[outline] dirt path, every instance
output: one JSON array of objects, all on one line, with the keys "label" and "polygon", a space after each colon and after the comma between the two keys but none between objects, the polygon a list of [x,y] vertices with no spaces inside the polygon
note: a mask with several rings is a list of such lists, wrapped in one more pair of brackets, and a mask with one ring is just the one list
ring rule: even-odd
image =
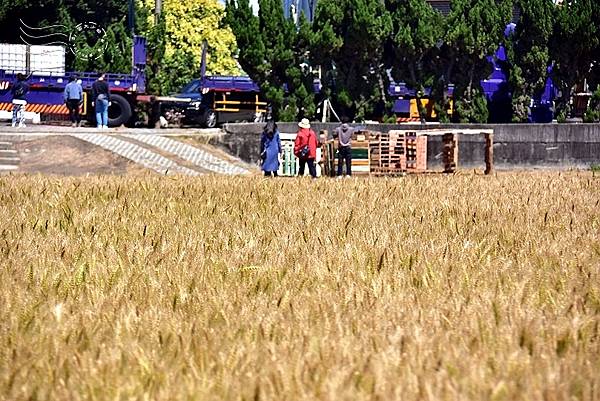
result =
[{"label": "dirt path", "polygon": [[34,173],[78,176],[88,174],[145,174],[147,170],[113,153],[70,136],[48,136],[44,137],[15,141],[14,145],[17,150],[21,160],[17,171],[23,173]]},{"label": "dirt path", "polygon": [[175,136],[166,137],[152,133],[128,134],[117,130],[74,132],[68,130],[61,133],[55,132],[19,132],[14,134],[4,133],[0,136],[2,143],[0,163],[0,173],[32,173],[66,175],[107,174],[143,174],[153,171],[162,174],[175,174],[194,175],[210,173],[233,175],[252,173],[252,167],[246,165],[240,160],[227,154],[213,146],[190,142]]}]

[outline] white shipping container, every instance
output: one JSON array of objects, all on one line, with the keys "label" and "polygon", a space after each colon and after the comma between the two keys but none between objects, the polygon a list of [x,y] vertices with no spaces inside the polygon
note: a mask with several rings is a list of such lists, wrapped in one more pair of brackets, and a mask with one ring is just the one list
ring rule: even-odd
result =
[{"label": "white shipping container", "polygon": [[65,72],[65,48],[62,46],[21,45],[9,44],[0,44],[0,69],[10,72],[33,73],[36,75],[63,75]]},{"label": "white shipping container", "polygon": [[0,44],[0,69],[7,71],[11,71],[24,73],[27,72],[27,65],[26,61],[27,57],[27,45],[4,44]]},{"label": "white shipping container", "polygon": [[37,75],[49,75],[50,73],[54,75],[64,75],[65,71],[65,48],[62,46],[39,46],[35,45],[30,47],[30,71],[34,72]]}]

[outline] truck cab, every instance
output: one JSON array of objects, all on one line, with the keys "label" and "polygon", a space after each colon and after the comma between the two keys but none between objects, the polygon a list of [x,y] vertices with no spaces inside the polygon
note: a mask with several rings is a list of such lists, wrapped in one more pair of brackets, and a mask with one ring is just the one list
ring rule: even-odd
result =
[{"label": "truck cab", "polygon": [[228,122],[243,122],[248,121],[255,122],[264,121],[267,103],[262,99],[258,86],[247,77],[221,76],[206,76],[202,78],[194,79],[184,86],[180,92],[172,95],[169,99],[161,100],[161,115],[169,125],[198,125],[208,128],[213,128],[220,124]]}]

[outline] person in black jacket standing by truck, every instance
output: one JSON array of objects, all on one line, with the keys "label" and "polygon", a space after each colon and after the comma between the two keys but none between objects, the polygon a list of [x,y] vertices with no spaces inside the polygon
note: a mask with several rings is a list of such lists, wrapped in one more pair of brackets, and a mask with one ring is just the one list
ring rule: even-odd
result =
[{"label": "person in black jacket standing by truck", "polygon": [[92,97],[93,101],[91,105],[95,107],[97,126],[100,129],[104,129],[108,128],[108,108],[110,105],[110,89],[108,84],[105,80],[105,74],[101,73],[98,79],[92,84]]},{"label": "person in black jacket standing by truck", "polygon": [[13,108],[12,123],[12,127],[18,126],[19,127],[24,127],[25,113],[25,107],[27,103],[26,96],[29,91],[29,86],[26,82],[27,78],[23,74],[19,73],[17,75],[17,81],[11,89]]}]

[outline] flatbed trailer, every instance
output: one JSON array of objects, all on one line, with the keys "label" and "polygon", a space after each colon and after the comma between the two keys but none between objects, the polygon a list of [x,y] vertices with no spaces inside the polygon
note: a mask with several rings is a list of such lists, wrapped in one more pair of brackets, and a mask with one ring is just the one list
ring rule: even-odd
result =
[{"label": "flatbed trailer", "polygon": [[[40,114],[42,121],[63,120],[67,119],[69,112],[64,103],[63,92],[71,76],[76,76],[84,89],[84,99],[82,113],[90,122],[95,122],[95,114],[92,106],[91,91],[92,85],[99,76],[97,72],[68,72],[63,74],[49,73],[38,73],[34,71],[10,71],[0,70],[0,110],[12,110],[12,97],[10,89],[15,81],[18,72],[25,73],[28,77],[27,82],[30,86],[30,91],[27,95],[27,102],[26,111]],[[139,96],[145,94],[146,86],[145,70],[146,62],[146,38],[139,36],[135,36],[133,42],[133,66],[131,74],[112,73],[107,72],[105,76],[111,90],[111,105],[109,109],[109,126],[117,126],[130,123],[134,117],[134,112]]]}]

